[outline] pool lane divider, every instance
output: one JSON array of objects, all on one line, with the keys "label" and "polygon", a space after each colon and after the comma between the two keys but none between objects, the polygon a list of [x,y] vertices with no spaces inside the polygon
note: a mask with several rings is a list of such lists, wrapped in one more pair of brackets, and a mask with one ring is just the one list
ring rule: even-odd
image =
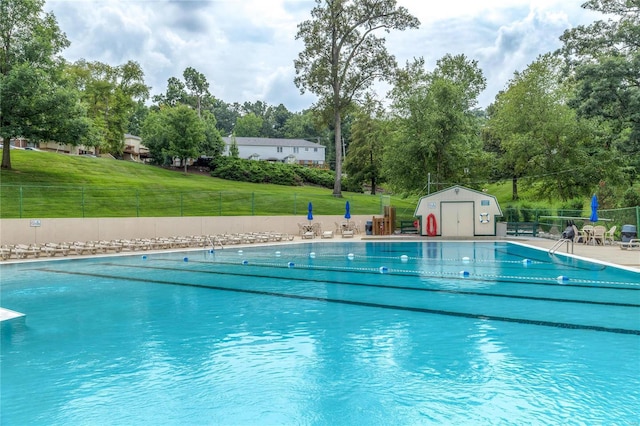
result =
[{"label": "pool lane divider", "polygon": [[424,308],[377,303],[347,300],[324,297],[309,296],[250,289],[242,289],[202,284],[141,278],[137,277],[127,277],[104,274],[39,268],[39,270],[54,273],[101,278],[143,283],[171,285],[206,289],[237,293],[265,296],[279,297],[293,299],[349,305],[429,314],[450,316],[491,321],[495,321],[561,328],[565,329],[584,330],[622,334],[640,335],[640,330],[557,322],[524,319],[482,314],[477,314]]},{"label": "pool lane divider", "polygon": [[[261,275],[253,273],[241,273],[225,271],[213,270],[189,269],[187,272],[217,275],[224,275],[255,278],[275,279],[273,280],[286,279],[292,281],[313,282],[325,284],[342,285],[347,285],[361,287],[369,287],[396,290],[454,294],[488,297],[508,298],[528,300],[558,302],[559,303],[572,303],[609,306],[624,307],[633,307],[640,308],[640,304],[613,302],[608,302],[577,299],[564,299],[547,297],[516,295],[497,293],[490,293],[462,290],[440,289],[421,287],[415,287],[366,283],[357,283],[346,281],[338,281],[334,280],[328,281],[325,278],[317,279],[306,277],[301,278],[288,276]],[[104,263],[103,265],[118,267],[127,267],[156,270],[178,272],[185,272],[185,269],[159,266],[129,265],[110,263]]]},{"label": "pool lane divider", "polygon": [[[282,263],[266,262],[257,263],[243,258],[240,262],[216,260],[212,261],[193,261],[193,263],[229,265],[236,265],[241,264],[245,266],[301,268],[324,271],[359,273],[391,274],[403,276],[456,279],[474,279],[478,281],[510,283],[537,285],[551,285],[555,287],[559,284],[569,287],[576,287],[593,288],[597,286],[609,289],[634,290],[640,290],[640,282],[624,282],[588,280],[566,276],[546,277],[532,277],[517,275],[478,274],[463,270],[454,272],[435,272],[422,269],[418,270],[397,269],[385,267],[384,273],[379,267],[369,268],[362,268],[351,266],[335,266],[299,264],[288,262],[284,267]],[[172,259],[161,259],[165,261],[176,261]]]}]

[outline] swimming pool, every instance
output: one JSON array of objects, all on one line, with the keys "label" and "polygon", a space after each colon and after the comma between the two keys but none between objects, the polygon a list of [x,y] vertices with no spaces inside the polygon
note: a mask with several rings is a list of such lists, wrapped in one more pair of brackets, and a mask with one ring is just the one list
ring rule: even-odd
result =
[{"label": "swimming pool", "polygon": [[1,424],[442,424],[550,424],[637,423],[640,418],[640,274],[627,271],[504,242],[351,242],[329,243],[325,242],[275,246],[125,256],[1,265],[1,306],[27,314],[25,326],[3,324],[1,355]]}]

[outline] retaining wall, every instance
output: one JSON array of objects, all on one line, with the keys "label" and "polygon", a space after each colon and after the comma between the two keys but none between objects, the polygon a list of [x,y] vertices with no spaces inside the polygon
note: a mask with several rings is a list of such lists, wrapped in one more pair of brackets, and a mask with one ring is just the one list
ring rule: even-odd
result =
[{"label": "retaining wall", "polygon": [[[68,218],[26,219],[0,219],[0,244],[38,244],[50,242],[57,243],[66,242],[164,237],[198,235],[206,235],[257,232],[277,232],[298,235],[298,223],[309,223],[305,216],[207,216],[203,217],[155,217],[133,218]],[[342,216],[314,216],[313,222],[321,223],[323,230],[335,230],[335,222],[341,223],[345,220]],[[350,221],[355,221],[364,233],[364,223],[371,220],[372,216],[353,216]]]}]

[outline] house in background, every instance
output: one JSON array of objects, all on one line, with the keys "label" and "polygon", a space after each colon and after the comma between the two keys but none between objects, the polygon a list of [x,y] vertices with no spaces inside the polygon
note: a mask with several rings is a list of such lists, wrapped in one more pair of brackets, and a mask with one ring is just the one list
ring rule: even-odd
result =
[{"label": "house in background", "polygon": [[[285,139],[250,137],[234,137],[237,144],[240,158],[276,162],[290,163],[322,168],[326,167],[325,151],[326,147],[320,144],[301,139]],[[223,155],[229,155],[233,137],[223,137],[225,148]]]},{"label": "house in background", "polygon": [[124,142],[123,159],[132,161],[141,162],[146,162],[150,156],[148,148],[142,144],[142,139],[137,136],[129,134],[124,134]]},{"label": "house in background", "polygon": [[96,147],[87,147],[83,145],[74,145],[55,142],[39,142],[38,147],[40,150],[53,152],[74,155],[96,155]]}]

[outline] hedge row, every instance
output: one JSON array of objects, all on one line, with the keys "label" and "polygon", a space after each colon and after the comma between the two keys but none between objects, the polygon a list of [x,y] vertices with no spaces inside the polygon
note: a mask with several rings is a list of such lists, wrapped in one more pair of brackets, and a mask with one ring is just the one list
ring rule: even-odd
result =
[{"label": "hedge row", "polygon": [[[316,185],[330,189],[334,188],[335,172],[329,170],[306,167],[295,164],[275,163],[264,161],[249,160],[230,157],[220,157],[211,161],[209,165],[211,172],[211,176],[228,180],[256,183],[267,183],[290,186]],[[342,182],[342,190],[353,192],[362,192],[361,186],[350,182],[346,177]]]}]

